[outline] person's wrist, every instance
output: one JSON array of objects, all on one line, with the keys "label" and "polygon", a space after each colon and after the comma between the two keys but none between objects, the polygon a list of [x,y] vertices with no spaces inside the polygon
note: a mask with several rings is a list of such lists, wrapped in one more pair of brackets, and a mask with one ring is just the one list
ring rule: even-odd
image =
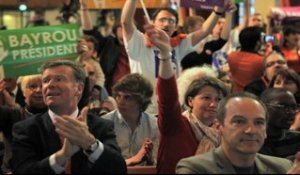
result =
[{"label": "person's wrist", "polygon": [[90,154],[94,152],[98,147],[99,146],[98,141],[96,138],[90,145],[89,143],[89,147],[88,145],[84,150],[87,154]]},{"label": "person's wrist", "polygon": [[159,58],[160,59],[171,59],[172,54],[173,53],[168,50],[165,51],[161,51]]},{"label": "person's wrist", "polygon": [[224,14],[225,11],[224,8],[216,6],[213,10],[213,11],[215,14],[220,16]]},{"label": "person's wrist", "polygon": [[213,14],[214,13],[218,16],[223,16],[224,14],[224,12],[220,12],[215,10],[213,10]]},{"label": "person's wrist", "polygon": [[69,157],[61,150],[58,151],[54,154],[55,162],[59,165],[63,166],[64,165],[66,161],[70,159],[70,157]]}]

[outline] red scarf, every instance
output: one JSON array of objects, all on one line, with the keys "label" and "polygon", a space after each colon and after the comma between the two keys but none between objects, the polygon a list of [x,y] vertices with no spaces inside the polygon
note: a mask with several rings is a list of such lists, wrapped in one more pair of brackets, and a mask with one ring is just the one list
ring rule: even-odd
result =
[{"label": "red scarf", "polygon": [[[187,34],[178,34],[180,35],[176,35],[176,36],[171,38],[170,43],[172,48],[174,48],[178,46],[181,42],[181,41],[187,37]],[[148,35],[146,34],[144,34],[145,38],[145,41],[146,47],[150,48],[154,47],[153,43],[150,40]]]}]

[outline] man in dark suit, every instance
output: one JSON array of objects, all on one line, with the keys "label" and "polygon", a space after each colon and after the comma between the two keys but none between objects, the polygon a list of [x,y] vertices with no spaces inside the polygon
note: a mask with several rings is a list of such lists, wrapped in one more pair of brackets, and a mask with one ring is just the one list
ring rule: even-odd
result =
[{"label": "man in dark suit", "polygon": [[300,152],[296,157],[294,164],[290,161],[286,159],[263,155],[258,153],[263,144],[266,137],[267,110],[264,104],[255,96],[248,93],[242,92],[243,93],[233,94],[222,100],[219,104],[217,112],[217,116],[220,124],[219,127],[222,138],[221,146],[218,148],[208,153],[188,158],[183,159],[177,164],[176,173],[183,174],[245,174],[286,174],[284,173],[296,174],[300,174]]},{"label": "man in dark suit", "polygon": [[87,115],[88,110],[86,107],[79,113],[77,105],[81,97],[84,87],[85,74],[82,68],[75,64],[69,61],[58,61],[46,63],[42,69],[42,91],[45,102],[49,109],[47,113],[37,115],[16,124],[13,129],[13,139],[12,146],[13,156],[12,161],[13,173],[24,173],[28,174],[35,173],[59,174],[64,172],[65,174],[74,173],[120,173],[124,174],[127,171],[125,162],[121,155],[120,150],[117,144],[113,128],[113,123],[92,115]]}]

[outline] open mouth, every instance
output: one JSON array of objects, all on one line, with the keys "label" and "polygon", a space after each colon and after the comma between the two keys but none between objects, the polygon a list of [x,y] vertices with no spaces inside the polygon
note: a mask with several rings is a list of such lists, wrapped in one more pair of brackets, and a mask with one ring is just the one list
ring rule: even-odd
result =
[{"label": "open mouth", "polygon": [[55,97],[60,96],[60,93],[56,92],[49,92],[51,93],[47,93],[46,96],[47,97]]}]

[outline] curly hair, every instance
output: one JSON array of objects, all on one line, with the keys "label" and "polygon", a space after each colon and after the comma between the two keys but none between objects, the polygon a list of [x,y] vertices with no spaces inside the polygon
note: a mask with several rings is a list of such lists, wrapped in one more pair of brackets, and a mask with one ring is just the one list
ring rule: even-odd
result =
[{"label": "curly hair", "polygon": [[151,98],[153,94],[153,87],[149,80],[148,80],[144,77],[141,75],[137,73],[133,73],[135,74],[130,74],[124,77],[117,83],[113,86],[113,91],[114,97],[117,93],[118,92],[125,92],[134,94],[135,98],[136,97],[138,104],[140,104],[140,107],[141,111],[145,111],[151,102]]}]

